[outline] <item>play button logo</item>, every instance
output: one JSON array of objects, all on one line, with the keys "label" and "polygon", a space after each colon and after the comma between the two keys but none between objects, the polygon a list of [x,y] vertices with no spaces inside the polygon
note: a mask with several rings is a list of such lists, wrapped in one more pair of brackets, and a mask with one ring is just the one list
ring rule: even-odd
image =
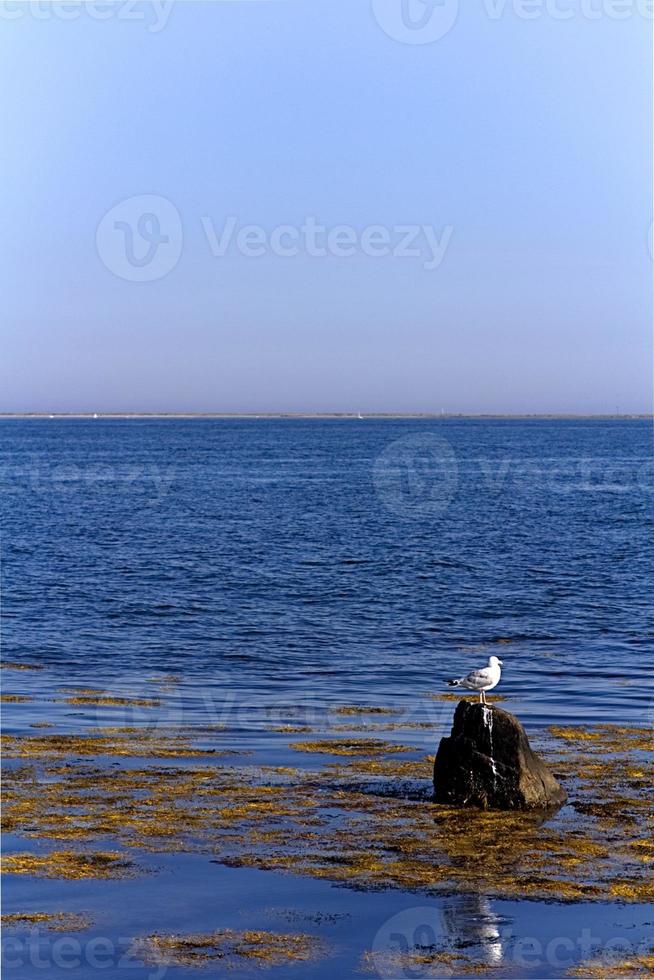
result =
[{"label": "play button logo", "polygon": [[458,17],[459,5],[458,0],[372,0],[373,13],[378,23],[387,35],[398,42],[409,44],[429,44],[441,39],[452,29]]}]

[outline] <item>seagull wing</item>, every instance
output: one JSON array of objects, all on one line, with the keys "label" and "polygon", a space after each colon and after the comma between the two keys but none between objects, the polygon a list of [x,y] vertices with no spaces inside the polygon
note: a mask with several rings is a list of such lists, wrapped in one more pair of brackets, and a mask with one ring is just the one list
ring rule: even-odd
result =
[{"label": "seagull wing", "polygon": [[489,685],[493,683],[493,672],[491,668],[488,667],[473,671],[461,680],[460,684],[474,690],[481,690]]}]

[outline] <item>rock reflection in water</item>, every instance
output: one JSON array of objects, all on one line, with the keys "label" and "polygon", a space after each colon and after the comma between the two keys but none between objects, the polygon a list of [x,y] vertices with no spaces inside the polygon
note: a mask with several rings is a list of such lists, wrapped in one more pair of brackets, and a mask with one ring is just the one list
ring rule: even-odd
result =
[{"label": "rock reflection in water", "polygon": [[491,901],[485,896],[472,894],[455,896],[445,901],[442,912],[443,932],[450,937],[453,946],[466,949],[469,955],[472,951],[468,947],[474,947],[474,958],[486,963],[490,967],[496,967],[502,964],[504,957],[504,947],[500,927],[506,921],[494,912]]}]

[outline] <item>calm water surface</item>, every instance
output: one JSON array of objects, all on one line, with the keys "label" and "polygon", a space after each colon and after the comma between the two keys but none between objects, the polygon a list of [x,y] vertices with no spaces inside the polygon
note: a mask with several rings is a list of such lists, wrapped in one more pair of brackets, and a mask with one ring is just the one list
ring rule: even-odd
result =
[{"label": "calm water surface", "polygon": [[[500,691],[537,740],[552,722],[652,724],[654,467],[651,423],[637,421],[109,420],[7,421],[1,423],[3,505],[3,659],[42,666],[42,671],[3,671],[5,692],[31,695],[31,702],[5,704],[4,725],[10,731],[34,734],[33,723],[55,723],[50,732],[82,731],[92,725],[226,725],[210,742],[252,752],[246,763],[321,767],[324,761],[291,750],[292,736],[273,732],[276,725],[309,723],[319,732],[344,721],[329,706],[349,704],[399,706],[402,720],[427,719],[434,728],[407,728],[399,737],[423,756],[449,728],[454,705],[428,697],[443,690],[443,678],[461,674],[496,653],[505,663]],[[361,955],[398,934],[416,942],[415,926],[469,954],[482,970],[501,977],[564,977],[569,967],[614,940],[632,949],[653,933],[654,909],[646,906],[498,901],[471,895],[444,897],[351,891],[317,880],[218,865],[206,854],[162,854],[143,858],[153,873],[125,881],[62,881],[13,876],[4,894],[6,911],[82,910],[96,919],[77,966],[55,958],[57,933],[44,938],[42,967],[27,944],[5,970],[15,980],[54,975],[84,980],[96,974],[88,941],[101,936],[113,950],[98,976],[160,978],[162,974],[123,956],[134,936],[158,931],[189,933],[227,927],[309,932],[321,936],[332,951],[324,962],[270,970],[269,977],[319,980],[367,976]],[[68,704],[60,692],[72,685],[104,688],[109,693],[162,698],[159,709]],[[6,851],[39,850],[42,842],[7,834]],[[197,975],[189,968],[169,968],[169,980]],[[142,766],[143,760],[119,759],[114,764]]]},{"label": "calm water surface", "polygon": [[502,686],[535,725],[556,719],[637,721],[648,715],[654,630],[653,577],[654,477],[652,426],[648,421],[358,421],[349,420],[5,421],[1,426],[4,501],[3,592],[4,656],[47,664],[67,678],[118,680],[146,671],[178,672],[205,697],[209,691],[253,704],[381,699],[409,700],[500,651],[506,668]]}]

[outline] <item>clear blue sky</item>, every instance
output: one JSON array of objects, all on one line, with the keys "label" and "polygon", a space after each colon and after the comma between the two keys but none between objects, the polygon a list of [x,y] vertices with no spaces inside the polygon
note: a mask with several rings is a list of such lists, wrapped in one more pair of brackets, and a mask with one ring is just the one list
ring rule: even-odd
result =
[{"label": "clear blue sky", "polygon": [[[544,10],[531,21],[517,15],[517,2],[496,0],[462,0],[457,20],[445,36],[427,43],[404,43],[399,0],[280,0],[177,2],[169,6],[115,4],[104,20],[67,4],[68,20],[46,5],[5,4],[0,22],[3,154],[2,158],[4,310],[1,411],[119,410],[565,412],[650,411],[652,406],[651,119],[652,26],[633,5],[623,21],[610,16],[610,0],[594,0],[603,13],[594,20],[582,15],[578,0],[558,0],[573,16],[563,21]],[[280,255],[267,243],[257,258],[232,241],[223,256],[212,254],[207,225],[219,236],[230,215],[236,226],[256,225],[266,237],[280,224],[295,228],[298,255]],[[419,257],[365,254],[360,237],[374,224],[397,246],[400,225],[428,226],[438,238],[450,229],[440,266],[426,269],[432,256],[420,232]],[[308,255],[301,228],[309,218],[329,229],[346,224],[357,239],[351,255]],[[122,201],[143,195],[167,199],[170,211],[145,208],[144,239],[128,229],[139,203],[103,216]],[[152,266],[146,253],[157,232],[169,238]],[[446,0],[432,11],[434,17],[448,17],[456,0]],[[430,12],[420,0],[411,0],[414,16]],[[129,235],[138,261],[125,264]]]}]

